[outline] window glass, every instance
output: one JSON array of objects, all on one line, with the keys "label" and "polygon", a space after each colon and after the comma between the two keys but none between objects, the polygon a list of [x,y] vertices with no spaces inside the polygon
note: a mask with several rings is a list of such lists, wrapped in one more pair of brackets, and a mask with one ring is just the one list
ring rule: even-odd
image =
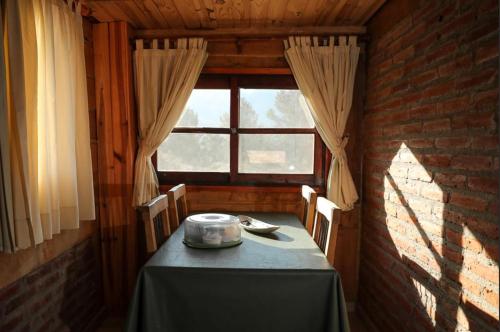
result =
[{"label": "window glass", "polygon": [[230,90],[226,89],[194,89],[191,94],[183,113],[176,127],[201,127],[224,128],[229,128],[230,124]]},{"label": "window glass", "polygon": [[263,89],[245,89],[241,88],[239,104],[240,108],[239,113],[240,128],[314,128],[313,120],[307,107],[304,101],[301,101],[301,94],[299,90]]},{"label": "window glass", "polygon": [[314,134],[243,134],[239,136],[239,173],[293,174],[312,174],[314,161]]},{"label": "window glass", "polygon": [[229,172],[230,149],[229,148],[229,134],[183,133],[171,133],[167,138],[160,146],[157,152],[157,167],[158,171],[191,172]]}]

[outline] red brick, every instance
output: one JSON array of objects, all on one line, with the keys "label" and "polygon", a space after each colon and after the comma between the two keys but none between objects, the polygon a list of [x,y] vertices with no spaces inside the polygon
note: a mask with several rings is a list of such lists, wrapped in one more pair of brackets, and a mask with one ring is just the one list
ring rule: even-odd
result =
[{"label": "red brick", "polygon": [[488,208],[488,212],[490,212],[492,214],[498,215],[499,211],[499,204],[498,200],[495,200],[491,201]]},{"label": "red brick", "polygon": [[485,199],[456,192],[451,193],[450,204],[463,208],[476,211],[485,211],[488,205],[488,203]]},{"label": "red brick", "polygon": [[464,188],[465,186],[466,180],[466,176],[461,174],[440,173],[436,173],[434,180],[438,185],[442,185],[457,188]]},{"label": "red brick", "polygon": [[498,284],[499,278],[499,270],[498,265],[486,265],[480,262],[475,263],[477,264],[470,265],[474,267],[471,271],[482,278],[496,284]]},{"label": "red brick", "polygon": [[482,24],[479,24],[473,28],[470,32],[467,33],[463,39],[464,43],[472,42],[476,42],[477,40],[494,33],[498,31],[498,17],[494,18],[496,19],[491,19],[486,21]]},{"label": "red brick", "polygon": [[498,71],[494,68],[485,70],[484,70],[472,76],[466,77],[468,76],[462,78],[457,81],[456,86],[457,89],[468,89],[480,86],[486,84],[494,82],[494,81],[497,76]]},{"label": "red brick", "polygon": [[408,115],[408,111],[406,110],[401,110],[403,111],[392,112],[384,117],[383,122],[388,125],[392,125],[390,124],[408,120],[409,116]]},{"label": "red brick", "polygon": [[408,172],[408,178],[410,179],[422,181],[427,182],[431,182],[433,178],[433,173],[425,169],[421,166],[415,166],[411,168],[410,168]]},{"label": "red brick", "polygon": [[418,106],[413,108],[409,110],[409,114],[411,119],[421,119],[431,117],[435,115],[436,115],[436,105],[434,104],[429,104],[431,105]]},{"label": "red brick", "polygon": [[462,288],[470,292],[475,295],[480,297],[482,292],[485,286],[481,286],[477,281],[474,281],[469,278],[462,273],[461,273],[459,277],[459,280],[462,286]]},{"label": "red brick", "polygon": [[449,199],[449,193],[436,186],[435,184],[429,184],[427,185],[423,185],[421,188],[420,196],[434,201],[442,202],[446,203]]},{"label": "red brick", "polygon": [[383,129],[383,135],[389,137],[399,135],[401,131],[400,132],[400,127],[396,126],[394,127],[387,127]]},{"label": "red brick", "polygon": [[498,177],[495,177],[491,176],[489,177],[469,177],[468,180],[468,188],[473,191],[476,191],[496,194],[498,192],[498,188],[499,184],[498,181]]},{"label": "red brick", "polygon": [[417,91],[417,92],[406,94],[403,96],[401,96],[402,103],[406,105],[416,102],[422,99],[423,95],[424,94],[420,91]]},{"label": "red brick", "polygon": [[425,90],[424,89],[423,96],[425,98],[429,98],[438,96],[442,96],[452,93],[450,92],[455,92],[455,83],[452,81],[449,81],[441,83],[433,85],[432,85]]},{"label": "red brick", "polygon": [[467,128],[476,129],[480,128],[487,129],[495,129],[496,127],[495,118],[495,114],[490,112],[484,112],[480,113],[471,113],[464,115],[458,115],[453,117],[452,120],[451,127],[454,129],[463,129]]},{"label": "red brick", "polygon": [[454,263],[460,265],[462,264],[463,258],[462,254],[455,251],[446,247],[442,250],[444,251],[443,254],[444,258],[445,258]]},{"label": "red brick", "polygon": [[425,121],[423,124],[423,132],[433,132],[437,131],[442,132],[451,130],[451,124],[450,119],[446,118],[445,119],[441,119]]},{"label": "red brick", "polygon": [[472,60],[473,58],[471,54],[466,54],[456,59],[448,61],[439,66],[438,71],[440,78],[446,78],[452,76],[456,76],[456,75],[467,71],[472,68],[473,62]]},{"label": "red brick", "polygon": [[467,148],[470,146],[471,142],[471,138],[467,137],[448,137],[444,138],[438,138],[435,140],[435,144],[437,148],[448,149],[462,149]]},{"label": "red brick", "polygon": [[482,3],[478,4],[478,12],[481,14],[483,14],[491,12],[497,13],[499,5],[497,0],[486,0],[480,2]]},{"label": "red brick", "polygon": [[483,298],[491,305],[496,308],[500,307],[499,306],[499,295],[498,290],[497,288],[496,292],[491,289],[486,289],[482,295]]},{"label": "red brick", "polygon": [[409,140],[408,145],[409,147],[416,148],[430,148],[434,147],[434,139],[425,138],[423,139],[413,139]]},{"label": "red brick", "polygon": [[457,156],[452,158],[451,162],[451,166],[453,169],[474,170],[474,171],[489,170],[492,168],[492,164],[493,162],[491,157],[487,156],[480,156],[464,155],[462,156]]},{"label": "red brick", "polygon": [[5,321],[3,323],[0,327],[1,327],[0,330],[5,331],[13,331],[19,328],[23,322],[23,318],[21,313],[18,313],[18,314],[11,316]]},{"label": "red brick", "polygon": [[437,113],[440,114],[449,114],[463,112],[470,108],[471,107],[470,98],[469,96],[461,96],[463,97],[458,97],[438,103],[437,106]]},{"label": "red brick", "polygon": [[451,160],[451,156],[446,154],[427,154],[423,156],[422,160],[422,164],[426,166],[441,167],[448,167],[450,164]]},{"label": "red brick", "polygon": [[446,44],[440,46],[435,50],[431,53],[426,56],[427,63],[431,63],[454,54],[453,52],[457,49],[458,45],[455,41],[453,41]]},{"label": "red brick", "polygon": [[499,50],[499,48],[498,43],[493,43],[491,44],[485,45],[478,48],[477,49],[475,53],[475,62],[476,64],[480,64],[489,60],[498,58]]},{"label": "red brick", "polygon": [[488,136],[474,137],[471,145],[473,149],[490,150],[494,150],[499,148],[499,137],[495,135],[491,136]]},{"label": "red brick", "polygon": [[408,134],[419,133],[422,131],[422,123],[418,122],[414,122],[416,123],[413,123],[402,125],[398,128],[400,128],[400,133],[404,134]]},{"label": "red brick", "polygon": [[[426,5],[419,8],[419,9],[412,14],[414,23],[415,22],[420,22],[427,18],[432,14],[434,14],[436,10],[436,6],[438,6],[438,2],[432,1],[431,1],[424,4]],[[425,22],[426,24],[427,26],[427,22]]]},{"label": "red brick", "polygon": [[447,241],[452,243],[458,246],[461,246],[462,244],[462,240],[463,234],[451,229],[447,228],[446,227],[445,233],[445,237]]},{"label": "red brick", "polygon": [[479,111],[494,108],[496,112],[496,110],[498,105],[499,98],[498,100],[498,89],[495,87],[494,89],[482,91],[475,94],[474,97],[474,108]]},{"label": "red brick", "polygon": [[427,64],[427,60],[426,60],[425,56],[419,56],[415,58],[406,62],[403,68],[404,68],[404,72],[406,75],[410,74],[416,70],[418,70]]},{"label": "red brick", "polygon": [[385,71],[391,67],[393,65],[392,58],[388,58],[388,59],[384,61],[378,65],[379,71],[381,73]]},{"label": "red brick", "polygon": [[411,45],[395,54],[393,57],[393,63],[396,64],[406,61],[406,60],[414,55],[415,51],[415,46]]}]

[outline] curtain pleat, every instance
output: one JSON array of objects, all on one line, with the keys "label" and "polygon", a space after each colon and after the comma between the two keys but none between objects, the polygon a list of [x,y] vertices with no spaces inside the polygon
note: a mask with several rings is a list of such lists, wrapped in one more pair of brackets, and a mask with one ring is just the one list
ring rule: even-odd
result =
[{"label": "curtain pleat", "polygon": [[142,49],[142,40],[137,41],[137,47],[134,53],[134,70],[136,85],[136,95],[138,106],[140,143],[138,154],[135,165],[134,200],[133,204],[137,206],[149,201],[158,194],[158,180],[150,158],[172,130],[179,119],[204,65],[207,58],[206,43],[202,38],[178,39],[176,48],[169,50],[169,41],[165,40],[165,49]]},{"label": "curtain pleat", "polygon": [[344,132],[352,104],[355,76],[360,50],[356,42],[356,37],[350,35],[349,39],[341,36],[336,46],[334,37],[330,37],[322,46],[318,37],[290,37],[285,43],[285,56],[290,66],[295,79],[309,107],[318,132],[333,156],[327,183],[327,197],[335,203],[341,210],[351,210],[358,197],[355,186],[348,165],[345,149],[347,142]]},{"label": "curtain pleat", "polygon": [[7,106],[9,133],[10,161],[12,192],[12,204],[14,220],[14,233],[15,249],[22,249],[42,241],[41,230],[37,209],[36,191],[30,190],[32,184],[36,187],[36,148],[33,144],[37,132],[36,123],[36,95],[37,89],[35,72],[37,68],[36,57],[36,38],[33,7],[31,0],[23,0],[17,1],[5,0],[4,29],[4,39],[7,85]]},{"label": "curtain pleat", "polygon": [[[7,95],[6,86],[7,80],[5,66],[4,47],[2,47],[2,52],[0,52],[0,251],[7,252],[11,252],[15,251],[14,231],[14,221],[12,201],[12,187],[10,175],[11,174],[9,146],[9,131],[7,105]],[[3,17],[4,9],[0,1],[0,36],[3,36]]]},{"label": "curtain pleat", "polygon": [[[11,206],[13,212],[15,249],[21,249],[40,243],[65,229],[78,229],[80,219],[95,219],[86,82],[82,22],[78,7],[75,13],[63,0],[5,0],[4,33],[5,58],[8,131],[7,138],[9,145],[7,149],[9,160],[3,161],[4,148],[2,144],[2,169],[10,169],[9,178],[3,177],[2,186],[5,190],[6,204]],[[9,179],[11,196],[9,201]]]}]

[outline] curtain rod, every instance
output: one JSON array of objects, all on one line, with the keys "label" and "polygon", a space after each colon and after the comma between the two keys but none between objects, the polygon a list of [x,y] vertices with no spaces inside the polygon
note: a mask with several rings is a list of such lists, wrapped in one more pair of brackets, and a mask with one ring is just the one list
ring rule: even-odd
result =
[{"label": "curtain rod", "polygon": [[366,35],[366,26],[309,26],[307,27],[261,27],[239,28],[202,29],[143,29],[135,30],[134,35],[135,39],[157,39],[168,38],[191,37],[202,37],[208,39],[225,37],[240,38],[256,37],[257,38],[286,37],[292,35],[313,35],[317,36],[330,35]]}]

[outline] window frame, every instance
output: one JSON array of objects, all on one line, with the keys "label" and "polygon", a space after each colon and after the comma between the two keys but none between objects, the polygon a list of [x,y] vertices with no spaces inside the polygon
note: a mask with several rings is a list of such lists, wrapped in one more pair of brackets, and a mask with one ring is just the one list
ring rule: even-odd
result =
[{"label": "window frame", "polygon": [[[230,128],[214,128],[200,127],[196,128],[186,127],[177,127],[172,130],[173,133],[197,133],[228,134],[230,141],[230,169],[229,173],[209,172],[187,172],[157,171],[157,153],[153,154],[153,162],[160,185],[167,185],[181,183],[196,185],[289,185],[306,184],[314,186],[324,186],[325,182],[327,150],[318,133],[316,128],[239,128],[239,88],[264,89],[298,89],[294,79],[292,75],[243,75],[233,74],[229,75],[217,74],[202,74],[195,85],[195,89],[230,89]],[[239,134],[314,134],[314,157],[312,174],[275,174],[253,173],[238,173],[239,155]]]}]

